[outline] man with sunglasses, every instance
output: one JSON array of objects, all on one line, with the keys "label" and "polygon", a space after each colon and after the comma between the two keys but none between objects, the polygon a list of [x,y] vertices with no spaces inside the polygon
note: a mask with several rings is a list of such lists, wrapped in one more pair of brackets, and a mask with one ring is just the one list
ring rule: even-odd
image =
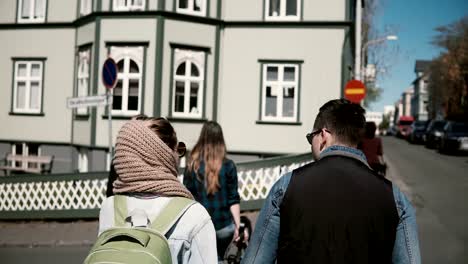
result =
[{"label": "man with sunglasses", "polygon": [[388,180],[374,172],[369,166],[363,153],[357,148],[365,122],[365,110],[359,105],[343,99],[329,101],[321,107],[315,121],[313,130],[305,136],[311,147],[315,162],[304,166],[282,176],[271,189],[257,220],[255,230],[242,263],[327,263],[421,263],[420,257],[415,212],[405,195]]}]

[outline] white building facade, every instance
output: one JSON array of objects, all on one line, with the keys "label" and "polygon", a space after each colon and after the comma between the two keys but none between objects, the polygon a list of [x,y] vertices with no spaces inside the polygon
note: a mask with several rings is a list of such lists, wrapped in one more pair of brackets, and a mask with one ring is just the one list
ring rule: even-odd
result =
[{"label": "white building facade", "polygon": [[413,82],[414,89],[414,93],[411,100],[411,109],[412,115],[416,120],[425,121],[428,119],[428,78],[429,80],[428,68],[430,64],[430,61],[417,60],[415,64],[415,70],[416,78]]},{"label": "white building facade", "polygon": [[[216,120],[223,128],[230,155],[261,157],[310,151],[304,135],[311,130],[319,107],[328,100],[343,97],[343,86],[351,77],[353,58],[355,0],[237,0],[233,1],[203,0],[2,0],[0,4],[0,88],[0,157],[12,153],[19,155],[55,155],[53,172],[107,170],[108,126],[108,114],[112,115],[112,136],[114,144],[119,127],[136,114],[167,117],[175,127],[179,140],[184,142],[191,148],[197,140],[201,127],[206,120]],[[117,85],[112,91],[113,103],[111,114],[103,107],[66,109],[66,98],[105,94],[106,90],[101,80],[103,62],[111,56],[118,65]]]}]

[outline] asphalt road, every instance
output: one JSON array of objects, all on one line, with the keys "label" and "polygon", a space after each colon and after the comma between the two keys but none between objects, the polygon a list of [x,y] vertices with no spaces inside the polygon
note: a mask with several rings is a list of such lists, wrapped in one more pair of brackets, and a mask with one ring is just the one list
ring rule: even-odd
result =
[{"label": "asphalt road", "polygon": [[389,166],[389,175],[409,196],[416,208],[422,258],[422,263],[468,263],[468,155],[446,155],[440,154],[421,145],[412,145],[403,140],[392,137],[383,137],[385,157]]}]

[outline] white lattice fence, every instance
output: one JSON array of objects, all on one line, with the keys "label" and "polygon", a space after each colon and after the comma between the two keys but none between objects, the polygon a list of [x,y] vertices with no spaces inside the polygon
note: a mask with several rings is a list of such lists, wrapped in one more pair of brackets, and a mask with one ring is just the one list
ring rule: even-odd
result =
[{"label": "white lattice fence", "polygon": [[[0,218],[13,218],[17,217],[16,212],[23,213],[30,213],[46,211],[64,212],[64,217],[72,210],[98,210],[106,196],[107,180],[107,172],[101,173],[76,174],[62,175],[39,175],[7,177],[0,179]],[[243,202],[265,199],[270,189],[280,176],[311,161],[311,158],[303,155],[289,156],[284,159],[278,158],[242,164],[238,164],[239,193]],[[14,216],[4,216],[9,213]]]},{"label": "white lattice fence", "polygon": [[44,181],[42,182],[0,183],[0,211],[23,211],[46,210],[59,210],[82,209],[94,209],[99,208],[105,197],[107,179],[86,179],[82,180]]},{"label": "white lattice fence", "polygon": [[238,187],[241,200],[246,201],[257,200],[266,198],[271,188],[274,184],[282,175],[306,164],[311,161],[306,161],[308,162],[293,163],[289,165],[267,167],[256,169],[252,169],[240,171],[238,173],[239,186]]}]

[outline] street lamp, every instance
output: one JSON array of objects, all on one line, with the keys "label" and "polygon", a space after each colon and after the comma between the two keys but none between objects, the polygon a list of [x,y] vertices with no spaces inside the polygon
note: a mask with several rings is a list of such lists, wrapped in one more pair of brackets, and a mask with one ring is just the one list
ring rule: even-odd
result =
[{"label": "street lamp", "polygon": [[355,70],[355,75],[356,79],[364,81],[364,73],[365,65],[364,67],[365,61],[367,48],[370,46],[382,43],[388,40],[389,41],[394,41],[399,39],[396,35],[387,35],[387,36],[380,38],[371,40],[367,42],[362,46],[361,53],[358,60],[358,56],[356,56],[357,61],[356,62],[357,66]]}]

